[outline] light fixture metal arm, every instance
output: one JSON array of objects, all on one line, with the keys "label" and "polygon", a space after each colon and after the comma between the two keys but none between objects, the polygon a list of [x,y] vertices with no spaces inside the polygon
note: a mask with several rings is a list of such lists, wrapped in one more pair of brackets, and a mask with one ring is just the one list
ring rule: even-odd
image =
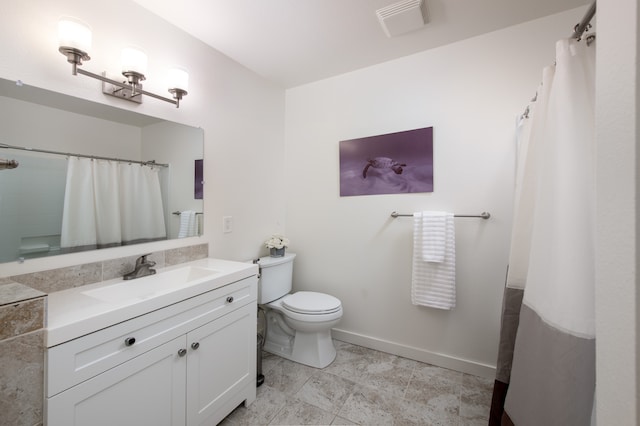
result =
[{"label": "light fixture metal arm", "polygon": [[[108,83],[123,89],[131,89],[131,85],[125,82],[121,82],[107,77],[103,75],[93,73],[85,70],[81,68],[77,68],[77,73],[99,80],[103,82]],[[138,88],[132,96],[139,94],[141,94],[155,98],[178,106],[178,101],[176,100],[165,97],[143,90]]]}]

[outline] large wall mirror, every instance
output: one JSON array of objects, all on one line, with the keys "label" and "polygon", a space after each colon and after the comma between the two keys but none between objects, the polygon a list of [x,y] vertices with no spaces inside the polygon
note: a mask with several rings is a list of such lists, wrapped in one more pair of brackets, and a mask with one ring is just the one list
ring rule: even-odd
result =
[{"label": "large wall mirror", "polygon": [[0,78],[0,262],[4,262],[160,240],[193,236],[202,234],[203,205],[198,186],[201,175],[197,169],[203,157],[203,130],[25,85]]}]

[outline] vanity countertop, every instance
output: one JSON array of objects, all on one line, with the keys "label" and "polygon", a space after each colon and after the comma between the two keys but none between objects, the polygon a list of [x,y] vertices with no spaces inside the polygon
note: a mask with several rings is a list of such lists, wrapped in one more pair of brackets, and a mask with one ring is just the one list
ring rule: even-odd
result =
[{"label": "vanity countertop", "polygon": [[[255,264],[207,258],[159,269],[155,275],[127,281],[120,278],[52,293],[48,294],[48,310],[46,336],[46,346],[51,347],[90,333],[167,306],[257,274],[259,268]],[[176,280],[175,285],[154,286],[166,277],[170,277],[183,272],[190,274],[182,281]],[[143,293],[137,290],[143,287],[154,291]],[[211,270],[211,275],[206,274]]]}]

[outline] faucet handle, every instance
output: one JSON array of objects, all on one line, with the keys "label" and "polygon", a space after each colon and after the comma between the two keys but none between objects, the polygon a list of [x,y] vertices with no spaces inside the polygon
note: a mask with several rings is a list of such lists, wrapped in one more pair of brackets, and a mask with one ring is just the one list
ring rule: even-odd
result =
[{"label": "faucet handle", "polygon": [[147,256],[150,256],[151,254],[152,253],[148,253],[140,256],[136,259],[136,265],[140,265],[147,262]]}]

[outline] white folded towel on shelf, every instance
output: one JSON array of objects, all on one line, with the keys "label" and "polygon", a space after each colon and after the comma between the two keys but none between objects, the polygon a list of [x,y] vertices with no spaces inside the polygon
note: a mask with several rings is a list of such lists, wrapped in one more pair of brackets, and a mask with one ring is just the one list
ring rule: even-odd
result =
[{"label": "white folded towel on shelf", "polygon": [[413,304],[443,309],[452,309],[455,305],[455,237],[454,214],[445,212],[415,212],[414,217],[414,240],[411,299]]},{"label": "white folded towel on shelf", "polygon": [[178,235],[178,238],[181,238],[195,236],[197,235],[197,227],[196,212],[188,210],[180,212],[180,227]]}]

